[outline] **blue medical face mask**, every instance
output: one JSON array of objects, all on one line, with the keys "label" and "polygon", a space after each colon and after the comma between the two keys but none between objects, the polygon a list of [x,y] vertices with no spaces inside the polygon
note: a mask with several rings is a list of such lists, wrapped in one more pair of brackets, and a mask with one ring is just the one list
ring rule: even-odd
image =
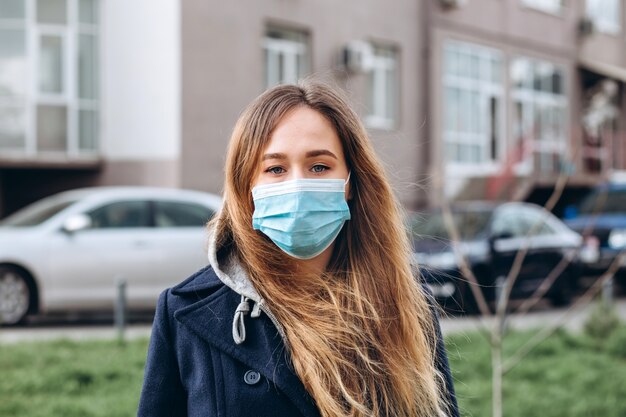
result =
[{"label": "blue medical face mask", "polygon": [[341,230],[345,221],[350,219],[350,211],[345,199],[345,186],[349,179],[349,175],[347,180],[339,179],[299,179],[270,184],[255,186],[252,191],[255,208],[252,221],[253,229],[259,230],[270,238],[278,247],[291,256],[300,259],[311,259],[320,254],[331,245]]}]

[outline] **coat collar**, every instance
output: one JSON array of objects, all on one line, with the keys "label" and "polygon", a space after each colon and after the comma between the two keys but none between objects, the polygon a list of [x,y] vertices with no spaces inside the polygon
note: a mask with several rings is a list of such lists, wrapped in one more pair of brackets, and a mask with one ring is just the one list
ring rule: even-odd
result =
[{"label": "coat collar", "polygon": [[210,265],[207,265],[182,282],[172,288],[171,293],[174,295],[183,295],[200,292],[221,286],[222,283],[212,269]]},{"label": "coat collar", "polygon": [[304,417],[320,417],[317,408],[301,382],[291,369],[283,340],[270,319],[264,314],[255,319],[246,316],[247,339],[240,345],[235,344],[231,334],[232,315],[239,303],[240,296],[221,282],[212,269],[208,268],[200,271],[198,275],[190,278],[171,290],[173,295],[198,294],[209,291],[209,295],[194,303],[174,312],[174,318],[206,342],[246,365],[249,369],[257,370],[269,380],[274,382],[298,408]]}]

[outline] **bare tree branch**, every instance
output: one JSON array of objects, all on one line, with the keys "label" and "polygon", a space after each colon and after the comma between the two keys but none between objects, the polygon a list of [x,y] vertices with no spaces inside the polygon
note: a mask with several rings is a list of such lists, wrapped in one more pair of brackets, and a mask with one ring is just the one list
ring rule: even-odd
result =
[{"label": "bare tree branch", "polygon": [[622,251],[613,261],[605,273],[573,304],[568,308],[565,312],[553,325],[545,327],[540,331],[530,340],[520,348],[517,352],[504,362],[502,370],[505,374],[513,368],[536,347],[547,338],[550,336],[564,324],[575,309],[582,305],[588,304],[599,291],[606,282],[613,277],[626,258],[626,251]]},{"label": "bare tree branch", "polygon": [[[513,287],[518,277],[524,260],[530,248],[531,238],[537,231],[543,222],[543,220],[538,220],[531,228],[527,235],[523,245],[516,255],[512,266],[505,281],[501,302],[499,301],[497,305],[496,316],[503,321],[509,301],[510,295]],[[559,200],[568,181],[569,177],[565,172],[561,171],[558,178],[553,192],[548,201],[544,206],[546,211],[551,211]]]},{"label": "bare tree branch", "polygon": [[477,279],[473,272],[469,266],[465,255],[460,248],[460,236],[451,211],[450,206],[446,201],[442,206],[442,214],[445,225],[449,235],[455,257],[463,275],[469,282],[470,288],[479,308],[482,317],[486,317],[491,316],[491,312],[488,306]]},{"label": "bare tree branch", "polygon": [[591,234],[595,226],[595,220],[601,209],[604,207],[608,193],[608,190],[600,194],[600,198],[595,201],[591,216],[591,221],[586,225],[581,234],[583,238],[583,245],[577,248],[575,252],[568,257],[563,257],[560,262],[556,265],[537,289],[529,298],[525,300],[522,304],[516,311],[519,315],[523,316],[533,307],[537,304],[550,289],[556,280],[575,258],[579,255],[583,248],[584,242]]}]

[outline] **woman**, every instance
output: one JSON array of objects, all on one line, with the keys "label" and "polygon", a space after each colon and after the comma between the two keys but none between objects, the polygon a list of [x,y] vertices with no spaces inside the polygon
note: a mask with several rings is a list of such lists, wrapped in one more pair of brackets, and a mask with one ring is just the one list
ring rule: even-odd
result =
[{"label": "woman", "polygon": [[264,93],[247,107],[235,126],[227,156],[223,211],[209,226],[209,265],[159,297],[138,415],[143,416],[387,416],[458,416],[451,378],[436,316],[422,287],[416,283],[411,267],[408,242],[395,198],[363,128],[354,112],[338,94],[322,84],[299,86],[278,86]]}]

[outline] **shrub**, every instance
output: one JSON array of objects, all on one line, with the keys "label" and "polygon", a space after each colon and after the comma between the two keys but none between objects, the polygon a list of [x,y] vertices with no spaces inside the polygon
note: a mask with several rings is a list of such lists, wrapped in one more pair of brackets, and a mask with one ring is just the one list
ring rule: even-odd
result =
[{"label": "shrub", "polygon": [[607,352],[616,357],[622,359],[626,359],[626,325],[622,325],[615,329],[612,333],[606,343],[606,348]]},{"label": "shrub", "polygon": [[620,320],[613,306],[602,301],[598,301],[593,307],[593,309],[588,319],[584,324],[584,332],[597,341],[601,343],[605,341],[620,325]]}]

